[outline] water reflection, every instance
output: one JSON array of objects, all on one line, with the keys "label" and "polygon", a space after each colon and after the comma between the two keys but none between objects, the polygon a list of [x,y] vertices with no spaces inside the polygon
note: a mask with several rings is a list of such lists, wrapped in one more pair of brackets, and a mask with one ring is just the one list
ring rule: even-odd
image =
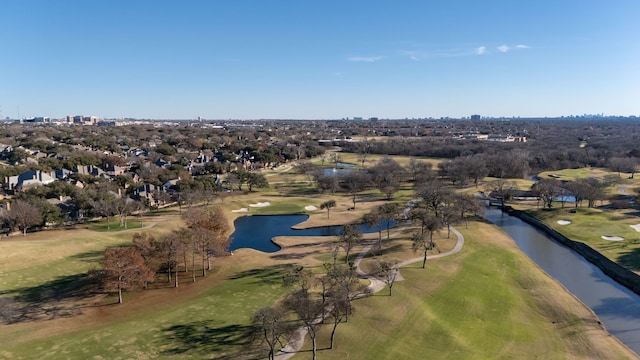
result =
[{"label": "water reflection", "polygon": [[[241,248],[251,248],[265,252],[275,252],[281,248],[271,241],[274,237],[281,236],[334,236],[338,235],[342,232],[343,226],[329,226],[304,229],[292,229],[291,227],[304,221],[310,216],[302,214],[298,215],[259,215],[240,217],[234,221],[235,230],[231,237],[233,239],[229,250],[235,250]],[[359,225],[359,227],[362,233],[369,233],[378,232],[378,226],[371,227],[366,224]],[[392,221],[388,227],[392,227],[396,224]],[[382,227],[386,231],[386,222]]]}]

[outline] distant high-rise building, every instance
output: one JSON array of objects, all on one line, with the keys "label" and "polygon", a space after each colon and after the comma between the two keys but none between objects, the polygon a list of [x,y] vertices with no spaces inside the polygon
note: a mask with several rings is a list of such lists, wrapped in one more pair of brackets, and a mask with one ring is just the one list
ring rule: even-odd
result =
[{"label": "distant high-rise building", "polygon": [[92,116],[77,115],[75,116],[67,116],[66,119],[67,119],[67,123],[70,123],[82,125],[96,125],[99,121],[98,117]]},{"label": "distant high-rise building", "polygon": [[480,120],[481,118],[481,116],[476,114],[472,115],[471,116],[471,120]]}]

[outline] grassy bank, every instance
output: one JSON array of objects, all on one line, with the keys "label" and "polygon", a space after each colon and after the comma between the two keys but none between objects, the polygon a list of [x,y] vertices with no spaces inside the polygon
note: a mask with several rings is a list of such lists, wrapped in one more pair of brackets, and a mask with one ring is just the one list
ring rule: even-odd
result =
[{"label": "grassy bank", "polygon": [[[356,302],[356,314],[339,327],[334,350],[321,351],[320,358],[396,359],[453,358],[630,358],[634,356],[604,331],[590,311],[531,263],[500,230],[489,224],[471,222],[469,229],[459,226],[467,241],[459,254],[427,262],[427,269],[421,269],[419,262],[401,271],[406,280],[395,284],[393,297],[385,296],[386,291]],[[0,326],[0,358],[21,359],[95,359],[118,358],[155,359],[227,358],[231,359],[254,358],[242,345],[251,315],[260,307],[273,304],[288,290],[281,286],[281,265],[293,262],[318,269],[330,258],[327,239],[316,237],[300,238],[284,237],[277,240],[284,248],[276,253],[268,254],[246,249],[234,251],[234,255],[215,259],[215,271],[193,283],[187,282],[188,274],[183,275],[180,289],[163,288],[126,294],[124,305],[112,305],[113,298],[98,298],[86,303],[75,313],[54,312],[49,320],[26,321]],[[45,294],[47,285],[58,286],[55,281],[73,280],[99,263],[103,247],[129,242],[136,229],[122,232],[98,232],[84,229],[66,231],[34,233],[23,239],[18,237],[0,241],[0,291],[6,294],[41,287]],[[228,199],[223,206],[229,217],[241,216],[230,211],[253,203],[269,201],[272,207],[255,208],[266,213],[280,212],[317,204],[318,199],[289,198],[252,194]],[[377,200],[358,204],[356,212],[348,209],[350,198],[336,197],[338,204],[328,220],[324,211],[313,212],[306,226],[324,225],[338,220],[344,222],[382,203]],[[382,253],[391,258],[403,259],[418,256],[409,249],[410,229],[384,245]],[[155,224],[148,230],[158,235],[179,225],[181,221],[177,213],[143,221]],[[454,241],[441,232],[435,238],[444,251],[453,246]],[[327,329],[322,329],[319,348],[327,347]],[[294,358],[310,358],[310,352],[302,352]],[[52,305],[63,305],[65,299],[53,299]]]},{"label": "grassy bank", "polygon": [[[635,211],[627,210],[610,210],[582,208],[574,209],[568,208],[562,209],[556,208],[551,210],[529,209],[529,213],[572,240],[584,242],[610,259],[636,272],[640,271],[640,233],[630,226],[640,224],[640,219]],[[602,236],[611,236],[620,237],[625,240],[619,241],[604,240]],[[570,221],[569,224],[562,225],[557,222],[561,220]]]},{"label": "grassy bank", "polygon": [[[434,260],[428,263],[427,269],[421,269],[417,263],[401,271],[406,280],[395,285],[393,296],[388,298],[385,290],[375,296],[357,301],[357,315],[338,329],[335,350],[322,351],[320,356],[324,359],[360,358],[365,359],[398,359],[450,358],[471,359],[504,358],[539,358],[552,359],[575,358],[633,358],[634,354],[629,352],[613,338],[607,335],[592,313],[559,285],[539,270],[527,257],[514,247],[513,242],[492,225],[475,223],[469,230],[463,230],[466,241],[464,250],[455,256]],[[301,359],[310,358],[310,353],[306,352],[300,355]],[[320,348],[326,347],[328,342],[320,342]]]}]

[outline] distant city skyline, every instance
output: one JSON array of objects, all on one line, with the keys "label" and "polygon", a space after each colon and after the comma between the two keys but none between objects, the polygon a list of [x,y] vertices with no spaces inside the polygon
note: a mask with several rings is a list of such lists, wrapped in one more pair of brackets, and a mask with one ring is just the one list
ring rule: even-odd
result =
[{"label": "distant city skyline", "polygon": [[42,116],[54,118],[84,114],[102,118],[189,119],[329,119],[377,117],[381,119],[468,117],[476,113],[486,117],[556,117],[586,114],[640,116],[640,74],[640,42],[636,25],[640,2],[632,0],[604,2],[597,0],[544,0],[533,2],[456,0],[444,2],[410,0],[399,2],[326,0],[321,2],[240,0],[234,1],[70,1],[23,0],[0,3],[0,116],[13,118]]}]

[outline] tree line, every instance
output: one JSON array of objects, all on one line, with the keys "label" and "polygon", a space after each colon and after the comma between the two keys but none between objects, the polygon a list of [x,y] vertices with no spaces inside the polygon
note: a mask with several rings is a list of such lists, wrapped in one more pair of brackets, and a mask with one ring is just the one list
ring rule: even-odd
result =
[{"label": "tree line", "polygon": [[[198,277],[205,277],[212,268],[212,261],[214,257],[226,255],[229,242],[228,232],[229,228],[226,218],[219,207],[193,208],[185,212],[184,217],[186,225],[174,230],[158,239],[147,233],[137,233],[133,235],[132,246],[105,248],[104,257],[101,269],[90,270],[90,276],[97,281],[105,292],[117,294],[119,303],[123,302],[122,292],[147,288],[150,283],[159,282],[164,283],[168,286],[178,288],[180,283],[180,279],[196,282]],[[161,280],[158,275],[164,273],[165,281]]]}]

